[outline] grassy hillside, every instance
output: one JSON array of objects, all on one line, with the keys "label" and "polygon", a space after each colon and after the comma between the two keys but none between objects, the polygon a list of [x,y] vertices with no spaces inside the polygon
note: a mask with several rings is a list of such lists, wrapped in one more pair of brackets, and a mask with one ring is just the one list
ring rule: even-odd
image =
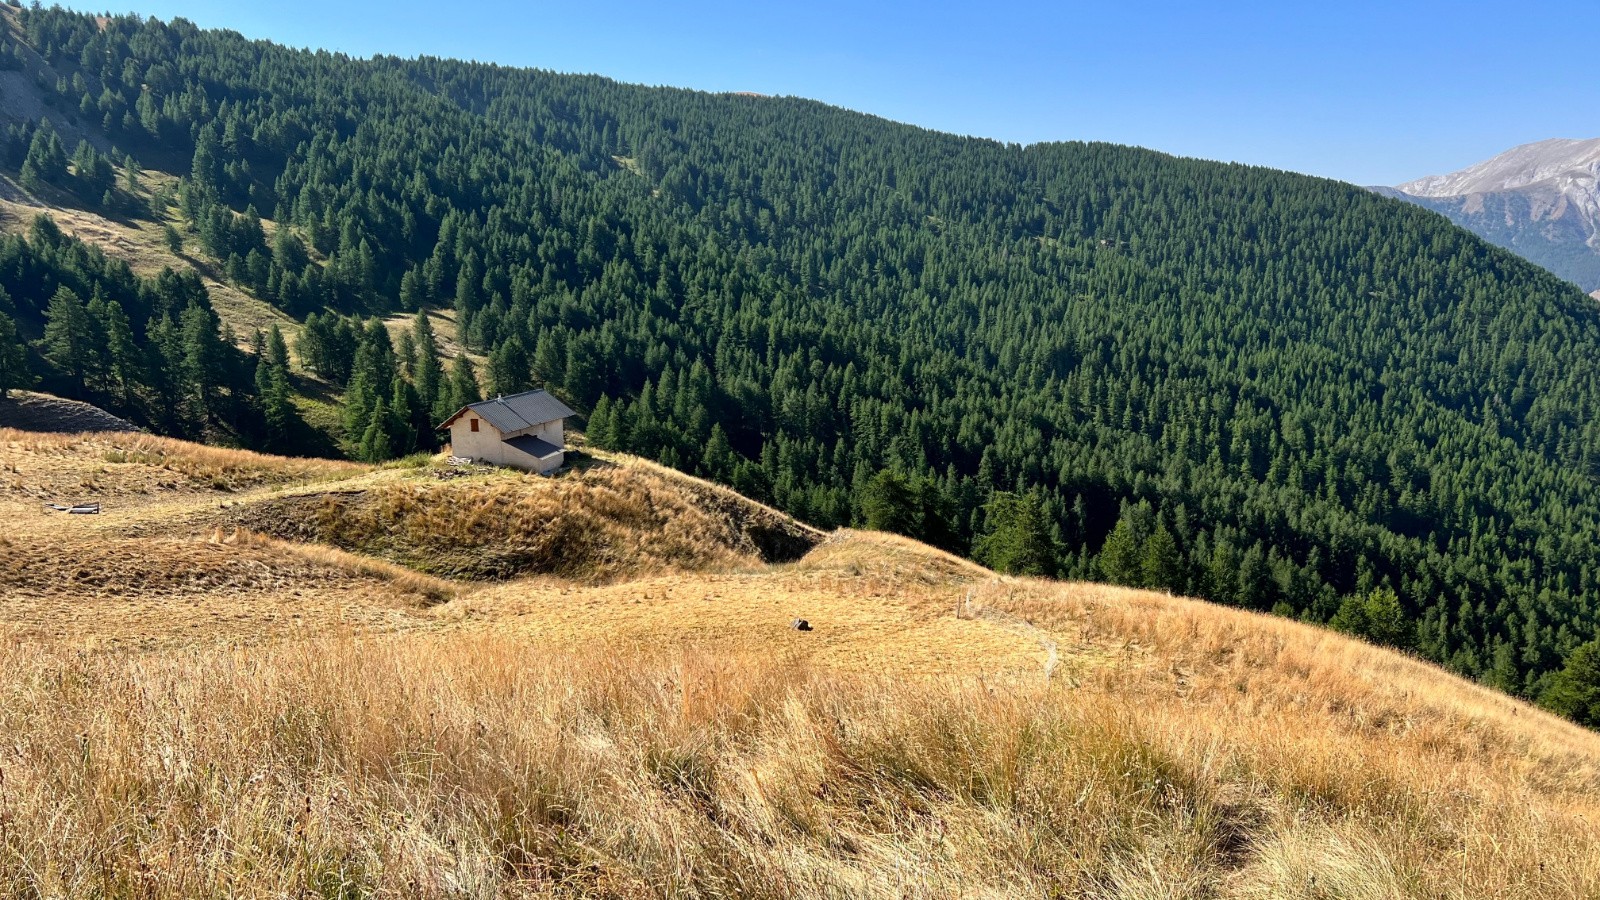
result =
[{"label": "grassy hillside", "polygon": [[[0,795],[0,897],[919,896],[941,897],[1582,898],[1600,891],[1600,737],[1416,660],[1291,621],[1128,588],[1005,577],[901,537],[837,531],[796,562],[765,563],[737,538],[740,522],[771,514],[703,484],[622,456],[552,479],[475,476],[438,481],[434,469],[288,460],[137,435],[45,436],[0,431],[0,512],[27,525],[0,538],[0,734],[7,735]],[[619,551],[661,548],[649,564],[571,579],[543,573],[487,582],[440,579],[325,545],[261,537],[220,524],[287,499],[344,490],[430,492],[444,484],[455,501],[547,496],[558,530],[578,521],[620,536]],[[94,496],[106,504],[101,517],[44,515],[39,500]],[[673,557],[675,517],[706,533],[698,551]],[[671,511],[654,523],[614,504],[640,496]]]}]

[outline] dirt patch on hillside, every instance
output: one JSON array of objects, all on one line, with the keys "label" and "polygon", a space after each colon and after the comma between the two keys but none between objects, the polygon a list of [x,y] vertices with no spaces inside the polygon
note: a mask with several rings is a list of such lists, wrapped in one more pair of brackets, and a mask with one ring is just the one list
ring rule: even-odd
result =
[{"label": "dirt patch on hillside", "polygon": [[0,428],[11,428],[23,431],[62,433],[108,432],[136,432],[142,430],[131,423],[88,403],[27,391],[12,391],[8,397],[0,400]]}]

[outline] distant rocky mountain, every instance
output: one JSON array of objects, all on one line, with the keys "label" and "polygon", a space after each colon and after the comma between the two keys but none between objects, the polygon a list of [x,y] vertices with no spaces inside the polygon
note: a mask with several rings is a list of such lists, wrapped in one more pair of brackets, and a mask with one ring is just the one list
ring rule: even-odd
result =
[{"label": "distant rocky mountain", "polygon": [[1454,173],[1424,177],[1392,188],[1375,188],[1379,193],[1404,199],[1442,213],[1460,225],[1580,285],[1584,290],[1600,294],[1600,138],[1584,140],[1553,139],[1523,145]]}]

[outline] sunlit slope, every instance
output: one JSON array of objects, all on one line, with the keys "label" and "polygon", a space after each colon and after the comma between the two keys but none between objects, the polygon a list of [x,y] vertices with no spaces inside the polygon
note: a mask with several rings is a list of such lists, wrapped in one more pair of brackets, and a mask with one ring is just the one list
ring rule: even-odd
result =
[{"label": "sunlit slope", "polygon": [[[0,896],[305,896],[1588,897],[1600,889],[1600,736],[1406,657],[1297,623],[1145,591],[1004,577],[903,538],[841,530],[792,561],[768,562],[732,534],[763,509],[691,479],[616,455],[548,480],[496,472],[444,478],[447,466],[379,469],[221,451],[137,435],[41,436],[0,432],[0,510],[16,524],[0,541],[0,745],[5,754]],[[261,536],[236,524],[304,497],[439,496],[438,489],[578,518],[627,552],[658,545],[648,562],[494,579],[447,579],[315,542]],[[694,544],[623,504],[630,497],[695,522]],[[45,515],[41,498],[101,499],[101,516]],[[398,533],[417,525],[404,503],[370,500]],[[434,546],[415,539],[369,545],[378,554]]]}]

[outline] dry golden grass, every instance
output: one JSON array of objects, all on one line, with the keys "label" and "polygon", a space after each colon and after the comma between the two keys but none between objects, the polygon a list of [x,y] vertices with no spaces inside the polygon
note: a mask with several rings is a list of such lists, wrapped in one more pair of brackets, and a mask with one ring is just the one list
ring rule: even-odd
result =
[{"label": "dry golden grass", "polygon": [[[189,650],[132,656],[0,647],[0,733],[11,735],[0,802],[0,892],[10,896],[775,897],[1588,897],[1600,888],[1592,770],[1535,740],[1488,738],[1417,697],[1403,711],[1421,721],[1404,736],[1328,713],[1304,715],[1278,703],[1306,683],[1287,670],[1281,691],[1199,701],[1161,698],[1137,672],[1085,682],[878,678],[830,672],[758,651],[712,652],[691,646],[621,655],[608,646],[555,648],[493,635],[292,642],[243,650]],[[1352,649],[1358,663],[1381,654]]]},{"label": "dry golden grass", "polygon": [[[840,532],[796,564],[768,567],[751,564],[732,570],[654,575],[601,585],[583,585],[552,579],[525,579],[463,592],[457,600],[439,607],[436,613],[457,628],[518,635],[563,646],[605,642],[628,654],[644,648],[690,643],[725,652],[766,652],[832,671],[924,676],[950,674],[1003,676],[1038,673],[1048,660],[1049,637],[1028,625],[997,615],[956,614],[967,594],[993,575],[977,566],[896,536],[867,532]],[[815,630],[800,633],[789,626],[797,618],[806,619]]]},{"label": "dry golden grass", "polygon": [[427,608],[454,596],[455,586],[400,567],[327,548],[300,546],[244,534],[213,534],[194,538],[124,537],[97,531],[79,533],[28,529],[0,540],[0,639],[55,642],[112,647],[146,647],[259,641],[312,635],[434,627],[436,621]]},{"label": "dry golden grass", "polygon": [[[48,480],[92,474],[122,509],[101,517],[36,517],[0,535],[0,897],[661,897],[1588,898],[1600,896],[1600,736],[1411,659],[1297,623],[1124,588],[1006,578],[899,537],[840,531],[793,564],[760,564],[748,529],[771,511],[626,458],[551,480],[499,474],[435,482],[429,472],[276,459],[125,435],[59,438],[0,433],[0,464],[15,496],[31,498]],[[582,582],[546,575],[490,585],[448,582],[327,546],[214,528],[216,520],[301,497],[321,504],[331,482],[366,499],[338,515],[369,546],[443,547],[489,532],[475,553],[543,535],[537,521],[564,518],[550,544],[583,548]],[[151,479],[179,484],[147,494]]]},{"label": "dry golden grass", "polygon": [[[132,433],[42,434],[0,429],[0,510],[13,524],[0,538],[0,636],[110,646],[154,647],[223,641],[252,642],[281,636],[411,628],[433,624],[425,608],[454,596],[454,586],[396,566],[323,547],[288,544],[250,535],[189,526],[190,522],[215,518],[219,507],[264,492],[365,475],[367,467],[333,461],[288,459]],[[45,502],[101,502],[101,515],[73,516],[47,510]]]},{"label": "dry golden grass", "polygon": [[439,481],[433,469],[389,473],[384,480],[352,482],[321,493],[297,493],[238,507],[228,515],[229,521],[270,534],[305,542],[322,542],[378,556],[441,575],[480,580],[500,580],[537,573],[599,581],[650,573],[719,570],[759,564],[763,558],[799,556],[822,536],[773,511],[736,497],[737,503],[690,486],[705,484],[675,473],[671,477],[641,465],[604,464],[569,470],[552,479],[501,471]]},{"label": "dry golden grass", "polygon": [[332,460],[287,458],[234,449],[213,447],[135,432],[101,432],[78,434],[27,432],[0,427],[0,501],[18,503],[117,500],[107,506],[139,506],[173,494],[235,492],[257,487],[352,476],[367,471],[366,467]]}]

